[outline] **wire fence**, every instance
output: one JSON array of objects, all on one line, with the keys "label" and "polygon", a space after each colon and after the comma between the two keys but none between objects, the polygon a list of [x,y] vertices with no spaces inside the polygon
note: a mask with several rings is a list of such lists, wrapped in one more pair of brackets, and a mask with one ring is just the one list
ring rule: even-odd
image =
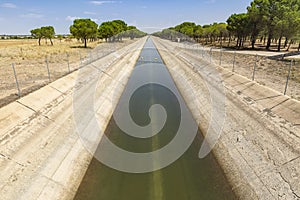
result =
[{"label": "wire fence", "polygon": [[284,94],[300,100],[300,73],[299,62],[292,59],[288,60],[288,59],[281,60],[270,58],[265,56],[257,55],[248,55],[235,52],[227,52],[223,50],[218,51],[214,51],[212,55],[214,61],[220,60],[218,64],[222,67],[232,71],[247,78],[260,84],[276,90]]},{"label": "wire fence", "polygon": [[12,57],[11,62],[0,60],[0,68],[2,72],[0,74],[0,107],[9,103],[35,90],[72,72],[113,52],[137,40],[126,40],[122,42],[110,43],[103,43],[92,49],[81,50],[64,53],[50,54],[46,56],[28,60],[27,59],[15,61]]},{"label": "wire fence", "polygon": [[242,52],[244,51],[239,51],[229,50],[217,48],[210,48],[204,47],[198,44],[192,44],[188,43],[186,44],[174,43],[182,50],[188,52],[193,55],[199,59],[203,59],[210,63],[212,63],[249,79],[249,81],[254,81],[262,85],[278,91],[295,99],[300,100],[300,64],[299,60],[295,59],[284,58],[283,54],[272,56],[266,56],[259,52],[253,55]]},{"label": "wire fence", "polygon": [[[10,63],[4,62],[0,59],[0,107],[43,86],[68,74],[125,46],[134,41],[128,40],[121,43],[106,43],[99,45],[92,50],[87,50],[83,53],[82,51],[74,51],[67,53],[52,54],[32,60],[25,60],[14,62],[13,58]],[[207,48],[197,44],[172,43],[174,45],[191,54],[197,58],[206,60],[208,62],[213,63],[224,68],[247,78],[251,81],[255,81],[260,84],[266,86],[298,100],[300,100],[300,66],[299,61],[284,59],[280,60],[276,57],[270,57],[259,55],[251,55],[236,51],[229,51],[225,49],[221,49]]]}]

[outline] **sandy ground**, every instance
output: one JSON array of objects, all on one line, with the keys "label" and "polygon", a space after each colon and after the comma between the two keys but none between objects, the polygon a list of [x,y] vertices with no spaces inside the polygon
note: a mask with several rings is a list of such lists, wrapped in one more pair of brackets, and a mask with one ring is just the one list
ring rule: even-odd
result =
[{"label": "sandy ground", "polygon": [[[88,43],[89,48],[85,49],[81,48],[83,44],[75,40],[68,41],[64,40],[60,41],[55,39],[54,46],[46,45],[43,40],[42,46],[38,46],[36,40],[0,40],[0,107],[18,98],[18,92],[13,70],[11,65],[14,64],[22,96],[27,94],[77,69],[81,66],[106,55],[116,50],[129,44],[134,41],[129,40],[125,40],[122,42],[113,44],[104,42],[100,44],[97,42]],[[50,81],[48,76],[47,61],[50,74]]]},{"label": "sandy ground", "polygon": [[[96,61],[86,65],[85,67],[66,76],[12,103],[5,106],[0,109],[0,192],[1,200],[30,199],[72,199],[76,192],[79,185],[93,155],[83,145],[82,141],[79,137],[74,120],[74,100],[82,106],[78,107],[83,110],[87,109],[89,99],[95,99],[94,109],[98,121],[99,128],[104,131],[110,119],[119,97],[125,86],[145,41],[145,39],[140,40]],[[97,127],[90,127],[87,121],[86,128],[88,133]],[[77,88],[77,99],[74,99],[74,89]],[[92,87],[94,83],[98,83],[96,89]],[[101,131],[97,137],[101,139]],[[77,110],[77,114],[83,111]],[[130,51],[133,49],[137,51]],[[75,87],[75,80],[77,83]]]},{"label": "sandy ground", "polygon": [[[222,126],[222,124],[218,124],[223,117],[219,114],[211,116],[212,97],[217,100],[216,107],[221,106],[221,102],[222,98],[226,98],[226,119],[220,139],[214,149],[214,152],[225,173],[232,184],[233,189],[240,199],[300,199],[300,186],[299,182],[300,174],[300,131],[299,127],[300,121],[300,102],[296,101],[284,96],[276,91],[260,85],[246,78],[221,67],[211,64],[204,59],[198,58],[196,59],[189,50],[179,51],[177,45],[168,41],[156,39],[155,42],[174,79],[176,84],[186,101],[200,127],[205,134],[208,129],[209,125],[213,127]],[[220,83],[216,78],[212,69],[216,69],[218,73],[223,77]],[[225,85],[225,91],[226,97],[220,92],[222,83]]]}]

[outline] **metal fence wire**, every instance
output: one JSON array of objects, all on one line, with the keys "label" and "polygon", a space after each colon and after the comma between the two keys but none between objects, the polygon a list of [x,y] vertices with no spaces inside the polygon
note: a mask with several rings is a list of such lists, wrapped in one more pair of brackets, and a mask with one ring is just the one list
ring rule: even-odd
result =
[{"label": "metal fence wire", "polygon": [[288,57],[284,58],[284,56],[270,56],[260,55],[261,53],[254,54],[256,52],[246,53],[242,51],[229,50],[222,48],[205,47],[198,44],[187,44],[189,43],[182,44],[173,42],[173,46],[174,45],[181,49],[181,51],[186,52],[198,58],[226,69],[230,71],[245,77],[251,81],[255,81],[261,85],[271,88],[295,99],[300,100],[300,64],[298,60],[290,59]]}]

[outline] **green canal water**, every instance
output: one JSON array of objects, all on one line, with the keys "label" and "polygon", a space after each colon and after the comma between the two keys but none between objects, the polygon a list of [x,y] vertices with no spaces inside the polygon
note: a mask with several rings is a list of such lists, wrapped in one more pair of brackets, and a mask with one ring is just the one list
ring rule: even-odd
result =
[{"label": "green canal water", "polygon": [[[110,168],[94,158],[91,162],[75,197],[76,200],[217,200],[236,199],[222,171],[212,153],[203,159],[198,158],[199,150],[203,141],[202,133],[198,132],[192,144],[184,154],[180,158],[170,165],[162,169],[147,173],[126,173]],[[149,138],[136,138],[126,134],[117,126],[116,121],[112,118],[105,132],[106,136],[115,144],[125,150],[138,153],[151,152],[159,149],[165,146],[174,138],[179,126],[181,113],[179,107],[179,101],[171,91],[158,84],[152,83],[139,88],[131,97],[129,106],[130,114],[135,123],[141,126],[146,126],[151,122],[148,113],[150,107],[155,104],[159,104],[163,106],[167,113],[166,123],[159,133]],[[137,63],[136,68],[142,65],[148,67],[146,73],[136,74],[131,77],[125,90],[135,84],[140,79],[150,79],[154,77],[164,80],[171,81],[175,89],[176,87],[156,48],[149,37]],[[101,141],[97,151],[101,151]],[[109,151],[104,153],[110,155]],[[117,108],[115,112],[119,112]],[[122,102],[122,95],[120,102]]]}]

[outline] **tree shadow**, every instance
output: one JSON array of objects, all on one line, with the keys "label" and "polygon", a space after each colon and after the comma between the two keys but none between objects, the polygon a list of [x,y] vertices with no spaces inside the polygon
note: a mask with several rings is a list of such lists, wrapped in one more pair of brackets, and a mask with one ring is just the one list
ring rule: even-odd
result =
[{"label": "tree shadow", "polygon": [[78,48],[82,49],[80,48],[85,49],[94,49],[92,47],[86,46],[88,47],[80,46],[70,46],[70,48]]}]

